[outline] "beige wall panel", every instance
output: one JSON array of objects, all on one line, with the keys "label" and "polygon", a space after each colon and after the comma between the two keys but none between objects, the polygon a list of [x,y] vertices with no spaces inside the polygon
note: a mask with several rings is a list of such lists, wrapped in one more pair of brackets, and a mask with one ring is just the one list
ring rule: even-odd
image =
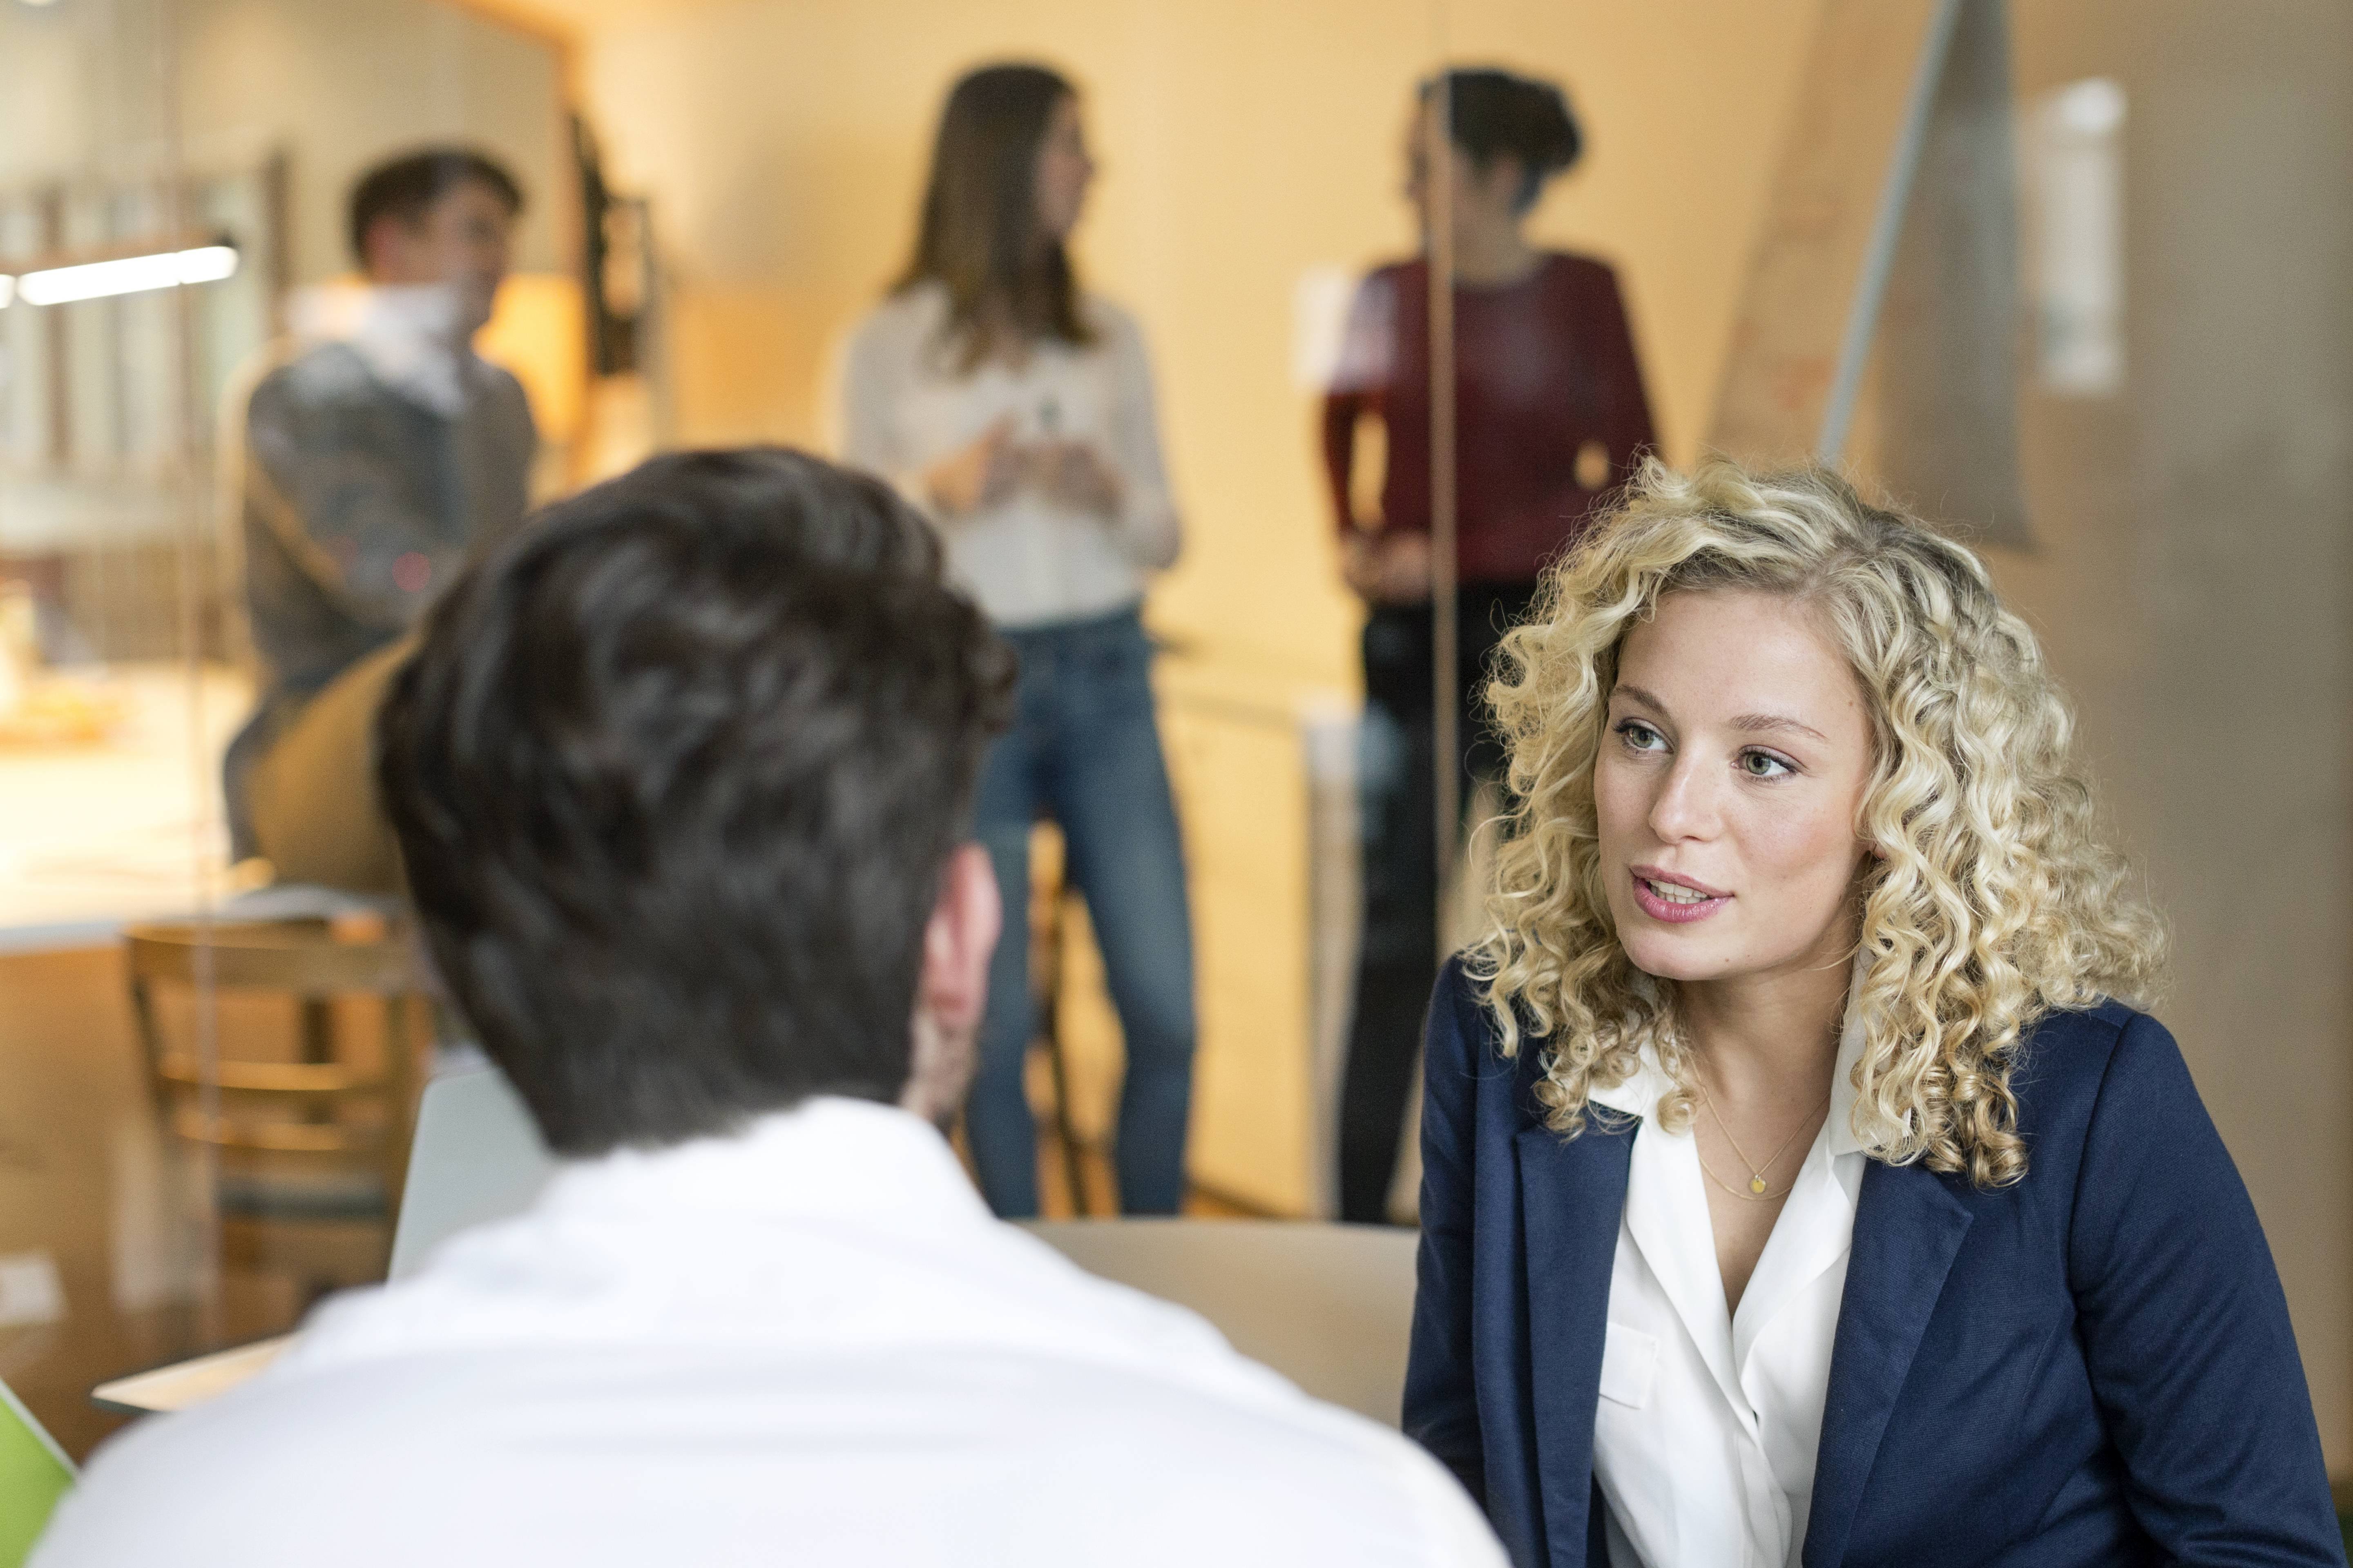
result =
[{"label": "beige wall panel", "polygon": [[2329,0],[2270,0],[2257,6],[2053,0],[2014,9],[2015,70],[2021,102],[2086,77],[2114,78],[2124,89],[2126,380],[2112,396],[2061,396],[2021,380],[2021,460],[2036,551],[1989,552],[2003,589],[2035,626],[2077,705],[2081,737],[2121,837],[2140,865],[2175,936],[2172,988],[2156,1010],[2175,1033],[2262,1216],[2284,1282],[2332,1469],[2353,1468],[2353,1001],[2346,961],[2353,943],[2353,207],[2342,176],[2353,163],[2353,16]]},{"label": "beige wall panel", "polygon": [[526,190],[529,205],[517,237],[516,267],[526,271],[569,268],[572,247],[563,229],[576,208],[565,144],[559,61],[549,45],[435,0],[177,0],[184,132],[189,162],[202,168],[284,147],[292,154],[291,218],[295,282],[316,284],[353,269],[343,224],[349,187],[371,162],[429,141],[455,140],[479,145],[509,163]]}]

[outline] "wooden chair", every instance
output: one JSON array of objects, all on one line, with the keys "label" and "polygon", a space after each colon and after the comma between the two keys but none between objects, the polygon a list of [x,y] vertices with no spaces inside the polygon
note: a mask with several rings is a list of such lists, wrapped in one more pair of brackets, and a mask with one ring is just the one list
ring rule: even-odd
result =
[{"label": "wooden chair", "polygon": [[[152,1094],[166,1135],[211,1151],[225,1266],[294,1276],[302,1297],[381,1277],[405,1173],[431,1012],[405,939],[396,928],[359,934],[319,920],[138,925],[124,932],[130,990]],[[361,1064],[343,1028],[353,999],[374,1003],[381,1019],[379,1063]],[[292,1003],[292,1045],[283,1028],[260,1027],[249,998],[258,994]],[[177,991],[191,998],[178,1030],[167,1032],[162,994]],[[208,1052],[201,1038],[207,1019],[214,1040]]]}]

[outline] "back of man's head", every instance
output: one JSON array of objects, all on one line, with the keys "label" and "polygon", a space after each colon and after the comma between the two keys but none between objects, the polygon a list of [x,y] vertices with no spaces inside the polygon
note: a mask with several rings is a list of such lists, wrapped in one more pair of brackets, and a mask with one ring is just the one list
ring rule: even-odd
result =
[{"label": "back of man's head", "polygon": [[666,456],[558,505],[443,598],[378,720],[379,776],[427,944],[445,984],[560,1152],[582,1154],[721,1132],[818,1093],[895,1101],[910,1076],[910,1026],[929,917],[965,817],[980,756],[1008,705],[1011,657],[968,599],[944,584],[940,550],[926,525],[880,482],[787,450]]}]

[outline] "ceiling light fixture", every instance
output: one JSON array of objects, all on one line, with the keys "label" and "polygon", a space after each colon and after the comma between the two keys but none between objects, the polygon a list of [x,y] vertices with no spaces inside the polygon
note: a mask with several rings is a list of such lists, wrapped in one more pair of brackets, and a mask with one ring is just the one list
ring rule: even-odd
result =
[{"label": "ceiling light fixture", "polygon": [[231,245],[215,244],[184,249],[111,258],[26,272],[11,279],[0,274],[0,306],[6,305],[10,292],[28,305],[46,306],[228,279],[237,270],[238,254]]}]

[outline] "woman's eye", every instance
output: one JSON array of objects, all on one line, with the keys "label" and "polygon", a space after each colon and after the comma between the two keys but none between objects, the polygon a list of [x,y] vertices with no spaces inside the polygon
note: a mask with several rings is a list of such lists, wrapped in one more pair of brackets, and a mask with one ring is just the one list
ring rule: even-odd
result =
[{"label": "woman's eye", "polygon": [[1617,728],[1618,732],[1631,750],[1639,752],[1664,750],[1664,739],[1651,727],[1638,721],[1628,720],[1620,722]]},{"label": "woman's eye", "polygon": [[1742,752],[1739,762],[1740,769],[1749,776],[1758,778],[1773,778],[1791,773],[1794,770],[1780,759],[1764,752],[1749,751]]}]

